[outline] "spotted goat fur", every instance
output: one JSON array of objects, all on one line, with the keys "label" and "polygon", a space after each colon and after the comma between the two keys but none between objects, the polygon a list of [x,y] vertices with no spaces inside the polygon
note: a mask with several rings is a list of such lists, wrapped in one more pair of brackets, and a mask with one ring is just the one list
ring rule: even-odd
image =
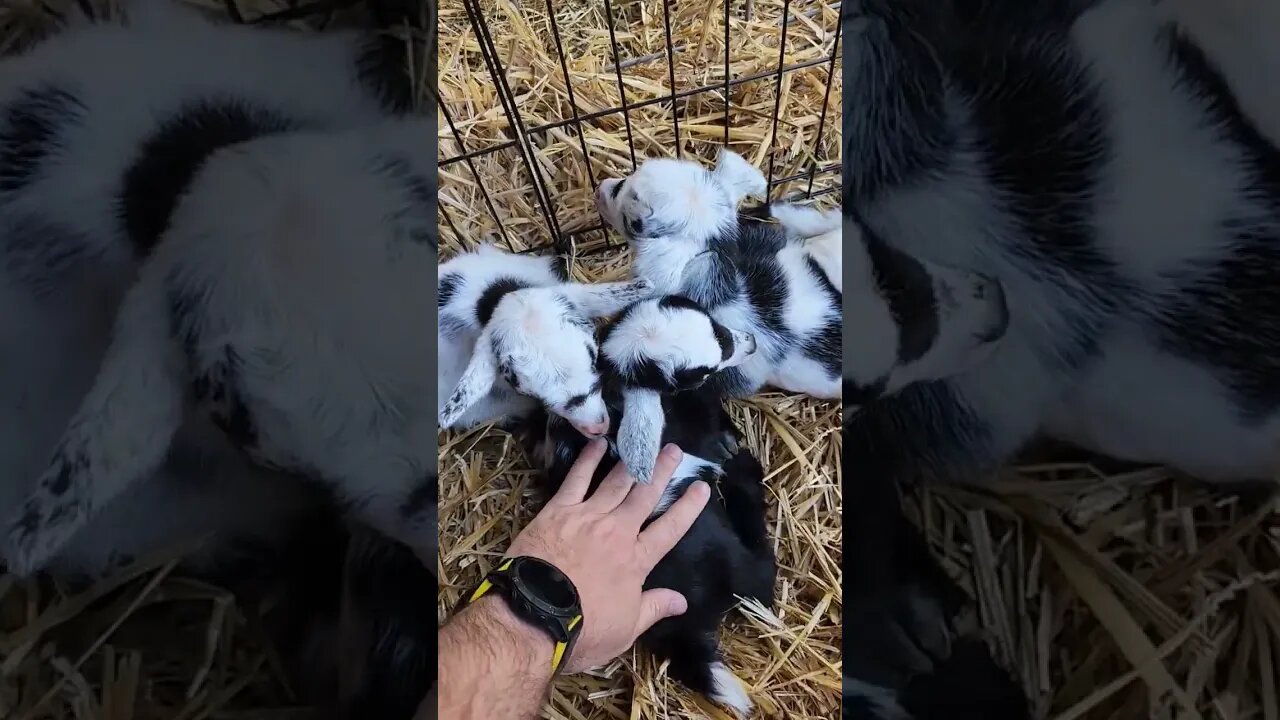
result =
[{"label": "spotted goat fur", "polygon": [[[126,21],[80,22],[0,65],[0,331],[7,352],[0,383],[0,503],[11,515],[0,557],[18,575],[46,568],[64,577],[94,578],[141,553],[203,539],[185,569],[233,579],[249,568],[270,576],[300,572],[302,557],[325,566],[297,582],[323,594],[302,593],[290,618],[310,627],[298,636],[319,639],[309,612],[340,594],[342,526],[366,524],[380,530],[358,548],[348,582],[418,573],[430,579],[427,568],[382,560],[404,540],[433,554],[436,547],[434,417],[425,400],[435,391],[421,370],[429,364],[429,275],[436,254],[432,127],[406,117],[409,80],[380,74],[389,67],[408,73],[404,47],[373,33],[338,31],[317,35],[215,24],[163,0],[136,0]],[[391,660],[400,686],[430,687],[426,635],[389,603],[367,604],[373,633],[396,639],[395,653],[371,643],[365,671]],[[345,521],[327,516],[335,502],[347,511]],[[317,559],[321,546],[340,554]]]},{"label": "spotted goat fur", "polygon": [[567,282],[562,266],[553,257],[506,253],[489,244],[456,256],[438,267],[438,388],[439,420],[441,428],[458,428],[499,421],[506,423],[521,420],[540,405],[568,420],[586,436],[600,436],[610,429],[602,394],[594,319],[611,315],[651,293],[651,284],[645,281],[586,284]]},{"label": "spotted goat fur", "polygon": [[716,375],[715,381],[728,395],[749,396],[767,385],[824,398],[839,399],[841,391],[841,248],[839,216],[810,208],[778,203],[755,215],[738,213],[738,205],[748,196],[765,194],[767,183],[763,175],[738,154],[723,149],[713,171],[694,162],[664,158],[647,160],[626,178],[605,180],[597,189],[597,205],[604,220],[627,239],[633,253],[632,276],[652,281],[657,292],[683,295],[705,306],[720,323],[754,335],[759,351],[744,364]]},{"label": "spotted goat fur", "polygon": [[[1280,97],[1257,81],[1259,67],[1276,67],[1280,54],[1258,38],[1240,1],[1208,9],[1170,0],[1062,0],[1044,3],[896,0],[846,0],[843,6],[849,68],[844,87],[844,209],[850,250],[866,249],[869,271],[851,281],[864,297],[846,304],[845,399],[852,407],[844,435],[850,478],[845,507],[867,505],[880,477],[896,483],[982,480],[1040,433],[1125,461],[1166,464],[1209,482],[1271,480],[1280,462],[1280,114]],[[894,521],[884,513],[867,517],[845,544],[868,548],[847,555],[845,682],[865,680],[877,653],[854,629],[871,624],[878,607],[938,606],[901,579],[904,557],[877,549]],[[973,328],[973,353],[942,353],[958,301],[1000,295],[1008,327]],[[937,268],[978,282],[940,285]]]}]

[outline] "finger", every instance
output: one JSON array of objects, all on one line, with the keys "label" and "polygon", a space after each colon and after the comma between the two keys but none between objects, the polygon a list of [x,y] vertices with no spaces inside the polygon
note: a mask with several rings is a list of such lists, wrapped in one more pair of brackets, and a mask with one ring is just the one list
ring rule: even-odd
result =
[{"label": "finger", "polygon": [[671,507],[640,533],[638,540],[641,557],[650,569],[666,555],[688,531],[705,506],[710,496],[710,487],[703,481],[694,481]]},{"label": "finger", "polygon": [[559,505],[572,505],[582,503],[596,469],[604,455],[606,447],[606,442],[600,438],[590,442],[583,450],[567,474],[559,490],[549,503]]},{"label": "finger", "polygon": [[619,461],[601,482],[584,504],[601,513],[608,513],[617,508],[636,484],[635,480],[627,471],[624,463]]},{"label": "finger", "polygon": [[645,632],[658,622],[663,619],[680,615],[687,611],[688,604],[686,598],[679,592],[664,588],[650,589],[643,592],[641,598],[641,604],[635,637]]},{"label": "finger", "polygon": [[659,454],[655,463],[650,484],[636,485],[621,503],[618,512],[623,513],[628,520],[634,523],[637,533],[640,526],[651,514],[666,491],[672,476],[684,457],[681,449],[673,444],[668,444]]}]

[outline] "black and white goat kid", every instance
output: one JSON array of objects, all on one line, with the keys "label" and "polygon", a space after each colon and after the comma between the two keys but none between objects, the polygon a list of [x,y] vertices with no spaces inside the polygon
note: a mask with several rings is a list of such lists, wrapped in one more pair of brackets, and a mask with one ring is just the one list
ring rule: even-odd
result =
[{"label": "black and white goat kid", "polygon": [[620,397],[622,412],[617,431],[617,450],[628,471],[638,482],[647,483],[660,450],[664,427],[663,396],[699,387],[713,379],[716,374],[740,366],[758,352],[754,336],[721,325],[699,304],[683,296],[666,295],[631,305],[604,328],[601,339],[603,373]]},{"label": "black and white goat kid", "polygon": [[715,377],[727,394],[747,397],[766,385],[823,398],[838,399],[841,394],[841,270],[840,223],[838,215],[777,202],[767,212],[777,221],[738,213],[738,204],[749,195],[765,195],[767,182],[762,174],[737,154],[723,149],[712,172],[695,162],[669,159],[647,159],[627,178],[605,180],[597,190],[597,207],[607,223],[627,238],[633,253],[633,277],[652,281],[657,292],[683,295],[705,306],[719,322],[755,335],[759,351],[747,362]]},{"label": "black and white goat kid", "polygon": [[603,436],[610,428],[597,368],[598,354],[594,318],[612,315],[650,294],[650,284],[642,281],[587,284],[566,282],[561,264],[554,257],[506,253],[489,244],[454,257],[438,267],[438,306],[439,332],[438,363],[439,421],[442,428],[468,427],[487,422],[520,420],[541,405],[568,420],[587,437]]},{"label": "black and white goat kid", "polygon": [[[1280,102],[1257,68],[1278,66],[1274,43],[1255,43],[1256,33],[1233,3],[1210,9],[1171,0],[1064,0],[1043,3],[904,0],[845,0],[843,20],[849,49],[844,94],[844,204],[850,248],[866,247],[869,271],[850,280],[863,299],[848,302],[847,336],[873,340],[845,346],[845,395],[863,402],[846,427],[845,448],[855,508],[863,479],[980,481],[1040,433],[1122,460],[1165,464],[1210,482],[1274,480],[1280,460]],[[879,595],[878,606],[910,607],[912,593],[871,545],[846,560],[846,659],[856,653],[861,593]],[[973,304],[961,317],[1008,317],[1004,332],[953,320],[958,303]],[[943,347],[947,336],[971,338],[959,354]]]},{"label": "black and white goat kid", "polygon": [[[709,483],[713,496],[690,530],[647,578],[645,587],[668,587],[685,595],[689,609],[680,616],[664,619],[640,637],[641,644],[669,663],[668,673],[680,682],[745,716],[753,704],[719,657],[717,633],[723,617],[741,596],[771,606],[776,569],[773,551],[766,533],[766,510],[762,467],[725,411],[718,390],[704,382],[710,374],[748,354],[746,350],[721,351],[721,342],[743,336],[707,322],[704,311],[691,307],[687,299],[666,297],[639,302],[606,328],[602,345],[606,400],[619,432],[616,441],[620,446],[632,406],[623,400],[639,381],[645,393],[658,392],[661,403],[658,418],[645,417],[661,434],[661,443],[676,443],[685,453],[654,512],[655,517],[665,511],[696,479]],[[556,415],[545,415],[545,424],[530,424],[531,455],[545,468],[546,494],[555,493],[588,441]],[[618,335],[637,336],[625,326],[637,323],[667,337],[657,339],[655,357],[644,357],[647,341],[620,340]],[[620,459],[614,444],[594,476],[592,490]],[[670,349],[682,347],[690,348],[690,357],[672,370]],[[704,316],[700,323],[685,316],[691,313]],[[655,458],[647,459],[651,470]]]},{"label": "black and white goat kid", "polygon": [[[1280,212],[1280,127],[1274,126],[1276,97],[1221,69],[1251,65],[1233,53],[1276,53],[1215,41],[1212,54],[1197,44],[1200,25],[1183,22],[1179,3],[1115,0],[1026,4],[861,0],[845,4],[854,69],[845,86],[845,207],[869,244],[888,249],[897,265],[878,264],[881,284],[901,287],[892,305],[900,344],[925,351],[946,332],[946,310],[956,298],[936,291],[927,262],[979,273],[1001,287],[1009,309],[1008,331],[986,358],[966,366],[936,364],[893,398],[867,407],[853,420],[860,464],[902,474],[972,480],[1002,463],[1038,431],[1119,459],[1170,465],[1209,481],[1265,480],[1280,468]],[[856,347],[845,354],[845,375],[869,401],[885,376],[863,366],[871,348]],[[855,315],[847,330],[862,334]]]}]

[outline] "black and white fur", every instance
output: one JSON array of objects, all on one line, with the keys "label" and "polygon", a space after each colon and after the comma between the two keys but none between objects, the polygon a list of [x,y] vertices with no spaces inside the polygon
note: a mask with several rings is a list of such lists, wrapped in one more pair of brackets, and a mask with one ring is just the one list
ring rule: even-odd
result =
[{"label": "black and white fur", "polygon": [[717,376],[717,381],[730,395],[747,396],[766,386],[837,400],[841,395],[841,258],[839,218],[810,208],[776,204],[770,210],[779,223],[738,213],[738,205],[748,195],[765,195],[765,177],[736,153],[723,150],[713,171],[694,162],[662,158],[644,161],[629,177],[605,180],[597,190],[597,207],[607,223],[627,238],[633,252],[633,276],[653,281],[657,292],[684,295],[707,307],[719,322],[755,335],[759,350],[749,361]]},{"label": "black and white fur", "polygon": [[344,132],[300,132],[259,138],[216,153],[205,161],[172,214],[162,240],[147,255],[120,306],[109,345],[93,381],[55,445],[53,456],[10,528],[8,560],[18,573],[41,568],[74,534],[122,492],[148,479],[163,463],[176,431],[192,416],[208,416],[258,464],[318,480],[359,518],[391,537],[418,548],[434,540],[436,529],[414,515],[411,500],[434,458],[434,385],[422,375],[433,341],[420,319],[432,296],[426,276],[435,261],[433,181],[418,163],[429,161],[426,122],[401,120]]},{"label": "black and white fur", "polygon": [[489,244],[461,254],[438,266],[438,315],[439,319],[438,384],[439,425],[443,428],[463,428],[490,422],[520,420],[540,405],[565,418],[587,437],[600,436],[609,430],[608,414],[602,397],[594,319],[615,314],[628,305],[650,294],[650,284],[642,281],[588,284],[566,282],[561,265],[552,257],[506,253]]},{"label": "black and white fur", "polygon": [[[0,339],[9,349],[0,378],[0,506],[16,513],[57,450],[61,436],[108,355],[117,312],[162,235],[177,216],[205,158],[234,143],[291,129],[345,128],[377,123],[400,111],[384,79],[365,70],[379,41],[366,34],[345,31],[316,36],[215,24],[169,2],[144,0],[130,5],[128,21],[83,22],[0,64],[0,309]],[[147,450],[158,457],[151,480],[131,486],[110,511],[95,517],[53,561],[62,573],[95,577],[143,551],[189,537],[213,536],[190,561],[197,566],[223,563],[233,546],[261,547],[279,543],[298,519],[314,511],[314,493],[297,483],[271,481],[278,473],[249,465],[231,438],[210,417],[191,414],[176,428],[154,428],[171,439]],[[235,191],[214,190],[214,196],[186,204],[185,216],[252,213],[262,198],[240,208]],[[135,452],[127,437],[112,435],[113,454]],[[33,569],[16,557],[0,553],[15,571]],[[103,457],[112,467],[121,465],[118,457]],[[144,411],[140,404],[121,411]]]},{"label": "black and white fur", "polygon": [[[697,479],[709,483],[713,496],[688,532],[646,578],[645,588],[665,587],[681,592],[689,603],[685,614],[662,620],[638,638],[642,645],[661,659],[670,661],[667,672],[674,679],[745,717],[753,706],[749,696],[720,658],[717,634],[724,615],[737,603],[737,597],[754,599],[767,607],[772,604],[776,570],[773,551],[766,532],[766,511],[762,466],[750,451],[741,445],[742,436],[723,409],[719,393],[708,386],[663,397],[663,442],[677,443],[685,453],[653,515],[662,513]],[[531,454],[545,469],[544,488],[548,497],[558,489],[588,441],[558,416],[546,415],[542,425],[537,415],[531,425]],[[620,459],[612,447],[593,477],[592,491]],[[620,388],[612,382],[606,389],[611,413],[617,420],[622,410]]]},{"label": "black and white fur", "polygon": [[[305,270],[282,282],[290,266],[341,276],[351,267],[333,267],[320,231],[318,259],[310,255],[312,235],[309,201],[332,214],[351,211],[358,240],[421,245],[434,254],[434,177],[396,154],[430,158],[431,147],[416,144],[431,128],[393,128],[384,142],[384,123],[413,104],[403,43],[372,32],[337,31],[317,36],[212,23],[165,0],[133,0],[126,20],[78,23],[0,66],[0,337],[8,351],[0,371],[0,509],[53,522],[55,538],[28,537],[41,547],[32,555],[8,542],[0,557],[15,574],[46,568],[65,580],[90,581],[141,555],[190,540],[203,540],[184,561],[184,570],[242,589],[282,584],[290,591],[277,636],[287,640],[289,622],[302,626],[285,654],[324,658],[316,677],[359,655],[368,659],[332,707],[365,718],[365,706],[386,708],[385,682],[394,677],[403,697],[429,689],[435,675],[424,671],[433,641],[402,608],[368,599],[386,594],[390,575],[399,594],[417,577],[424,588],[436,585],[428,569],[386,559],[399,543],[366,531],[385,552],[353,545],[353,572],[341,574],[341,547],[360,520],[332,518],[332,483],[306,481],[275,469],[280,455],[249,460],[255,433],[277,419],[243,401],[239,381],[261,370],[270,337],[300,317],[297,304],[253,306],[255,290],[313,292],[319,279]],[[326,648],[324,603],[341,598],[345,587],[354,588],[344,617],[368,619],[377,642]],[[431,471],[400,508],[433,554],[436,546],[434,456]],[[246,291],[239,341],[213,327],[207,305]],[[323,392],[358,393],[370,377],[350,374],[350,383],[314,383]],[[337,420],[341,411],[312,394],[312,412]],[[306,320],[340,309],[319,302],[307,309]],[[362,576],[382,588],[357,594]],[[291,348],[301,358],[313,352],[305,342]],[[288,352],[269,359],[294,369]],[[333,301],[347,288],[329,286]]]},{"label": "black and white fur", "polygon": [[664,424],[663,396],[700,387],[717,374],[746,362],[757,350],[754,336],[721,325],[699,304],[683,296],[666,295],[631,305],[605,327],[601,337],[604,377],[612,378],[620,391],[623,410],[617,433],[617,451],[628,471],[637,482],[648,483],[661,446]]},{"label": "black and white fur", "polygon": [[[1280,222],[1280,127],[1275,126],[1277,97],[1252,84],[1241,68],[1275,65],[1276,52],[1248,42],[1225,43],[1179,3],[1120,0],[1036,4],[860,0],[846,5],[853,72],[845,80],[845,208],[866,231],[902,257],[897,281],[923,298],[930,295],[919,260],[966,268],[1001,285],[1010,311],[1008,331],[990,356],[968,368],[939,367],[891,400],[870,404],[852,422],[860,464],[903,475],[972,480],[997,467],[1039,431],[1117,459],[1170,465],[1208,481],[1268,480],[1280,466]],[[932,337],[940,299],[899,323],[902,335]],[[846,354],[846,376],[861,389],[877,384],[877,378],[857,375],[858,353]]]},{"label": "black and white fur", "polygon": [[[846,398],[857,395],[865,403],[846,425],[846,464],[862,479],[979,481],[1040,433],[1127,461],[1166,464],[1210,482],[1275,480],[1280,453],[1280,101],[1257,80],[1280,61],[1273,44],[1260,43],[1244,2],[1209,9],[1167,0],[1062,0],[1048,3],[856,0],[843,5],[848,46],[843,137],[846,223],[881,253],[867,294],[891,285],[901,289],[893,326],[899,358],[887,364],[845,344]],[[934,283],[931,267],[961,268],[1000,287],[1008,308],[1008,330],[984,355],[952,364],[938,363],[895,388],[887,379],[904,365],[903,346],[927,354],[945,333],[948,298]],[[851,660],[861,642],[856,627],[876,625],[876,613],[912,602],[901,562],[878,551],[887,528],[853,540],[846,520],[846,548],[858,549],[846,562],[846,679],[869,679]],[[856,313],[845,323],[848,334],[865,333]],[[921,633],[932,621],[910,621]]]}]

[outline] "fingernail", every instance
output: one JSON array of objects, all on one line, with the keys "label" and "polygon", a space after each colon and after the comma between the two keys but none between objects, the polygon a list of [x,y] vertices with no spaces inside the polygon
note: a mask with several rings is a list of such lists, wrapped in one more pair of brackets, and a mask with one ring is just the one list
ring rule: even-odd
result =
[{"label": "fingernail", "polygon": [[672,615],[680,615],[686,612],[688,608],[687,600],[685,598],[682,594],[678,594],[672,598],[669,608]]},{"label": "fingernail", "polygon": [[669,458],[678,462],[684,456],[682,451],[676,444],[672,443],[664,447],[662,452]]}]

